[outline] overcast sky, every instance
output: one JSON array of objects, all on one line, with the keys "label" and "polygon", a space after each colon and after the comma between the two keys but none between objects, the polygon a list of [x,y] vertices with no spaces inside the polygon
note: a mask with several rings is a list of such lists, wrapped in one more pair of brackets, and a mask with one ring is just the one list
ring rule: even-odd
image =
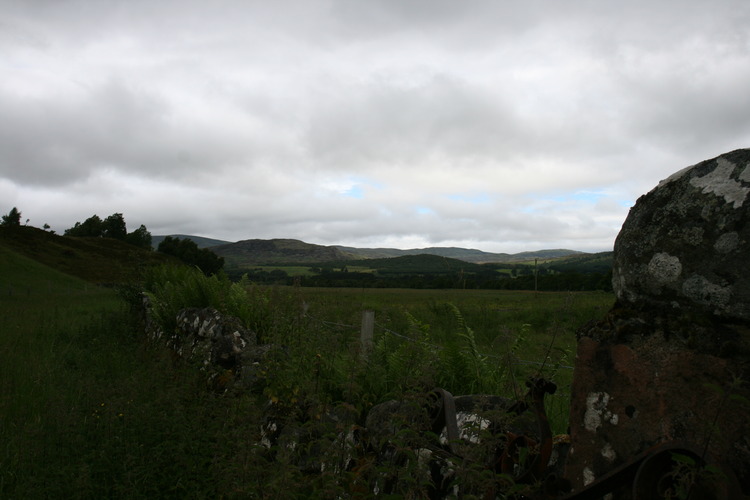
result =
[{"label": "overcast sky", "polygon": [[0,213],[17,206],[31,226],[51,225],[58,233],[89,217],[123,213],[130,231],[144,223],[152,234],[193,234],[233,241],[254,238],[294,238],[325,245],[410,248],[457,246],[501,253],[559,247],[587,251],[609,250],[634,200],[678,169],[738,148],[750,147],[750,3],[746,0],[515,1],[487,0],[166,0],[0,0]]}]

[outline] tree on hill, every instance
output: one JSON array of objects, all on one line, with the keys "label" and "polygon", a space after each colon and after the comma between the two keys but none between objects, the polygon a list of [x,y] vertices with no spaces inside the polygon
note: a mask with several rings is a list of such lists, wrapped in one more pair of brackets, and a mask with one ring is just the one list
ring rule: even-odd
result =
[{"label": "tree on hill", "polygon": [[87,219],[83,223],[79,222],[76,222],[73,227],[65,230],[64,233],[65,236],[82,237],[103,237],[103,221],[95,213],[93,216]]},{"label": "tree on hill", "polygon": [[204,274],[209,275],[214,274],[221,270],[224,264],[224,259],[218,256],[213,252],[207,249],[199,249],[196,243],[187,238],[183,239],[167,236],[158,246],[158,251],[178,258],[187,264],[197,266]]},{"label": "tree on hill", "polygon": [[122,213],[116,213],[109,216],[102,221],[102,236],[125,241],[127,234],[126,224]]},{"label": "tree on hill", "polygon": [[145,225],[141,224],[139,228],[130,233],[127,233],[125,241],[135,246],[143,248],[151,248],[152,244],[152,235],[147,229]]},{"label": "tree on hill", "polygon": [[128,233],[126,223],[122,213],[115,213],[103,220],[95,214],[83,222],[76,222],[74,226],[64,231],[64,236],[83,237],[105,237],[120,240],[145,249],[151,249],[151,235],[143,224],[135,231]]},{"label": "tree on hill", "polygon": [[2,222],[0,225],[8,227],[15,227],[20,226],[21,212],[14,206],[7,215],[2,215]]}]

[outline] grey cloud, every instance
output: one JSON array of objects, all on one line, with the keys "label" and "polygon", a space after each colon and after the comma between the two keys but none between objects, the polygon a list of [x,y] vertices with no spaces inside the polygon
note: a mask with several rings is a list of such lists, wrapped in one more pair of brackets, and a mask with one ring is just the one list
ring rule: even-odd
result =
[{"label": "grey cloud", "polygon": [[514,127],[512,109],[499,99],[490,95],[484,90],[446,76],[439,76],[416,88],[398,88],[376,84],[359,88],[353,94],[331,96],[329,101],[319,102],[312,115],[309,136],[310,149],[321,163],[333,166],[350,166],[360,161],[402,165],[432,156],[447,157],[454,155],[460,157],[494,155],[503,156],[510,149],[509,145],[521,134]]},{"label": "grey cloud", "polygon": [[18,182],[42,185],[69,184],[90,175],[96,169],[113,168],[159,178],[169,177],[176,180],[213,174],[226,165],[252,163],[252,137],[243,137],[243,132],[229,128],[217,129],[213,121],[202,122],[200,117],[193,123],[182,123],[183,117],[160,98],[145,92],[132,90],[114,81],[90,91],[85,89],[71,100],[61,100],[57,95],[42,99],[18,99],[8,95],[0,96],[0,108],[5,119],[1,124],[0,144],[3,154],[0,158],[0,175]]},{"label": "grey cloud", "polygon": [[[592,247],[613,239],[628,209],[621,202],[631,201],[677,169],[743,145],[749,134],[750,4],[741,0],[612,3],[587,1],[473,2],[469,4],[443,0],[356,2],[339,0],[176,2],[66,0],[11,3],[0,23],[0,117],[0,181],[26,214],[42,207],[41,193],[58,193],[60,206],[70,197],[83,214],[125,212],[129,221],[143,216],[148,227],[234,239],[249,237],[295,237],[332,244],[343,241],[465,242],[548,245],[565,242]],[[596,205],[556,200],[553,195],[579,190],[612,192]],[[369,184],[360,200],[340,195],[353,179]],[[488,203],[470,205],[446,197],[486,195]],[[59,213],[78,214],[67,205]]]}]

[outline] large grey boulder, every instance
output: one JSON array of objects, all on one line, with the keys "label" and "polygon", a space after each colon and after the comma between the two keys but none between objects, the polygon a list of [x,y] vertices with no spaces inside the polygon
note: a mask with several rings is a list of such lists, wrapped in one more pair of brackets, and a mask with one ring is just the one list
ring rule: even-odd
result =
[{"label": "large grey boulder", "polygon": [[[699,451],[701,459],[722,469],[723,477],[700,476],[701,484],[717,491],[715,498],[738,498],[737,477],[745,495],[750,495],[750,424],[747,418],[750,406],[750,260],[750,150],[743,148],[679,171],[639,198],[630,212],[615,243],[613,281],[617,302],[603,320],[585,325],[579,332],[576,363],[571,392],[570,428],[571,446],[564,473],[577,491],[619,469],[639,455],[659,446],[683,445]],[[615,499],[632,499],[633,492],[628,485],[613,493]]]},{"label": "large grey boulder", "polygon": [[613,271],[613,286],[618,300],[627,304],[661,309],[705,311],[724,319],[750,320],[750,278],[747,261],[750,249],[750,149],[739,149],[679,171],[639,198],[626,220],[616,241]]}]

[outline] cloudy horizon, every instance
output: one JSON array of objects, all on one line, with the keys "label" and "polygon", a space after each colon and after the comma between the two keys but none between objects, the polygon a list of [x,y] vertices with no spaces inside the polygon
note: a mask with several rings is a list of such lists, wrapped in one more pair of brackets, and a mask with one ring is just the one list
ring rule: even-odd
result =
[{"label": "cloudy horizon", "polygon": [[750,3],[740,0],[665,2],[528,1],[520,2],[421,0],[160,1],[130,0],[0,1],[0,213],[17,207],[34,227],[49,224],[58,233],[93,215],[123,214],[131,231],[143,223],[153,235],[190,234],[225,240],[292,238],[323,245],[408,248],[451,246],[510,253],[551,248],[609,251],[630,207],[661,180],[685,167],[750,144]]}]

